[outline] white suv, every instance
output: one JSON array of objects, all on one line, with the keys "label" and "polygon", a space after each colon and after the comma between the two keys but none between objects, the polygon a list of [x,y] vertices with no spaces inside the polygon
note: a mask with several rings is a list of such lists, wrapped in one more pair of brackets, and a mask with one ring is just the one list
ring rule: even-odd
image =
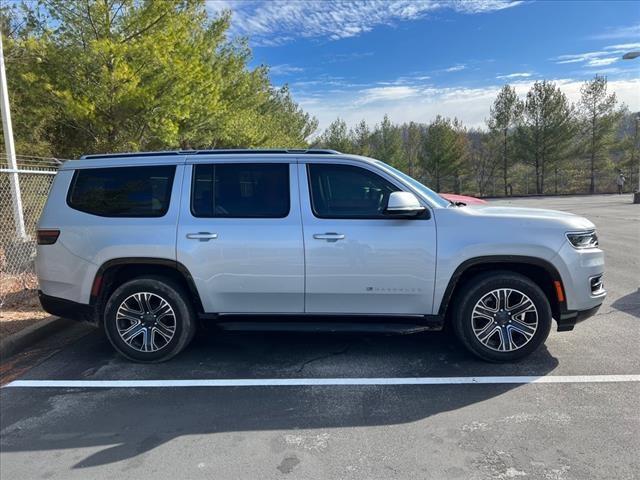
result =
[{"label": "white suv", "polygon": [[464,345],[477,356],[490,361],[512,361],[528,355],[546,340],[554,317],[560,331],[571,330],[575,323],[594,314],[606,297],[602,281],[604,262],[593,224],[582,217],[556,211],[488,206],[458,206],[444,199],[414,179],[377,160],[325,150],[215,150],[103,155],[91,155],[64,164],[56,177],[39,225],[37,267],[44,310],[59,316],[85,319],[103,327],[114,348],[129,359],[145,362],[163,361],[179,353],[192,340],[198,319],[212,321],[227,329],[288,329],[399,332],[438,330],[450,324]]}]

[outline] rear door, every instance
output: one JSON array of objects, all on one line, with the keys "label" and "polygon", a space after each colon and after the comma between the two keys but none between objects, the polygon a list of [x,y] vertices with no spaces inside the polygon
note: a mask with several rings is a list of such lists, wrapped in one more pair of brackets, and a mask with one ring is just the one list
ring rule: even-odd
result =
[{"label": "rear door", "polygon": [[368,165],[346,161],[314,162],[310,160],[299,165],[300,184],[306,263],[306,313],[417,315],[431,314],[435,271],[436,245],[435,223],[432,216],[426,215],[421,218],[391,218],[383,213],[390,193],[404,189],[396,180]]},{"label": "rear door", "polygon": [[177,258],[189,271],[193,277],[206,313],[299,313],[304,311],[304,258],[296,164],[284,159],[230,161],[217,159],[209,162],[201,160],[187,166],[183,182],[182,204],[177,236]]}]

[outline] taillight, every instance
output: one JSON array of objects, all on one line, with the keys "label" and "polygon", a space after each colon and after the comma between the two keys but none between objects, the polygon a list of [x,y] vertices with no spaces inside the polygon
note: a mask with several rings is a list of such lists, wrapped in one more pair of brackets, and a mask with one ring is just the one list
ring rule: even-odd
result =
[{"label": "taillight", "polygon": [[39,229],[37,232],[37,243],[40,245],[49,245],[54,244],[57,240],[60,234],[60,230],[54,229]]}]

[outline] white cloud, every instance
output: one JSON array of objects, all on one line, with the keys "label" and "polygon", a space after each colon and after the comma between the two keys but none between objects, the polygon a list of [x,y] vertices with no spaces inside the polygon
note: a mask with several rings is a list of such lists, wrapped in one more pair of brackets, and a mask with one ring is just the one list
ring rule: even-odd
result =
[{"label": "white cloud", "polygon": [[611,54],[611,52],[601,51],[594,52],[590,52],[579,54],[573,54],[561,55],[555,58],[556,63],[560,64],[577,63],[590,61],[592,59]]},{"label": "white cloud", "polygon": [[[325,128],[338,116],[346,121],[348,125],[354,126],[363,119],[372,125],[381,121],[386,112],[394,122],[399,123],[413,121],[427,123],[433,120],[438,114],[459,119],[467,126],[483,128],[491,106],[502,85],[498,84],[479,88],[396,87],[389,87],[363,90],[355,94],[327,95],[318,100],[315,96],[312,103],[300,102],[304,108],[319,119],[321,129]],[[622,80],[609,80],[608,85],[609,92],[615,92],[619,102],[627,104],[632,111],[640,110],[640,78]],[[580,97],[580,91],[583,81],[572,79],[556,79],[555,81],[572,102],[576,102]],[[511,83],[518,95],[523,99],[533,84],[533,80],[522,80]]]},{"label": "white cloud", "polygon": [[622,47],[632,46],[638,44],[625,44],[623,45],[612,45],[604,48],[604,50],[577,54],[573,54],[561,55],[552,59],[558,64],[563,64],[582,63],[589,67],[604,66],[612,64],[621,59],[622,55],[628,50]]},{"label": "white cloud", "polygon": [[588,61],[586,65],[590,67],[601,66],[605,66],[614,63],[619,60],[619,57],[605,57],[601,58],[595,58]]},{"label": "white cloud", "polygon": [[496,77],[499,79],[508,79],[523,78],[527,78],[532,76],[533,74],[529,72],[518,72],[509,74],[504,75],[500,75]]},{"label": "white cloud", "polygon": [[524,3],[520,0],[510,2],[499,0],[458,0],[455,4],[454,8],[458,11],[466,13],[483,13],[512,7]]},{"label": "white cloud", "polygon": [[373,52],[361,52],[343,53],[339,53],[328,55],[326,55],[327,59],[324,63],[330,63],[349,62],[373,56]]},{"label": "white cloud", "polygon": [[445,69],[444,71],[447,72],[455,72],[463,70],[467,67],[466,66],[462,64],[459,64]]},{"label": "white cloud", "polygon": [[357,36],[381,25],[391,25],[395,22],[420,19],[434,10],[451,9],[462,14],[479,14],[517,6],[521,1],[503,0],[370,0],[366,1],[338,0],[314,0],[300,1],[274,0],[266,2],[246,0],[209,0],[206,7],[213,15],[225,10],[231,10],[233,15],[231,29],[234,34],[249,36],[254,44],[260,46],[273,46],[287,43],[296,38],[327,38],[334,40]]},{"label": "white cloud", "polygon": [[270,73],[274,75],[288,75],[294,73],[300,73],[304,71],[304,69],[300,67],[293,66],[288,64],[281,64],[279,65],[274,65],[269,67]]},{"label": "white cloud", "polygon": [[605,47],[606,50],[627,50],[636,49],[640,48],[640,43],[624,43],[626,44],[621,44],[613,45]]},{"label": "white cloud", "polygon": [[361,95],[355,102],[355,104],[362,105],[374,102],[397,100],[415,96],[421,92],[417,88],[410,86],[386,86],[384,87],[375,87],[362,90]]},{"label": "white cloud", "polygon": [[634,25],[628,26],[624,26],[616,27],[604,32],[593,35],[591,38],[598,39],[608,39],[629,38],[640,37],[640,23]]},{"label": "white cloud", "polygon": [[404,85],[420,85],[432,77],[419,73],[414,73],[412,74],[398,77],[396,80],[388,81],[379,81],[375,82],[375,85],[393,86]]}]

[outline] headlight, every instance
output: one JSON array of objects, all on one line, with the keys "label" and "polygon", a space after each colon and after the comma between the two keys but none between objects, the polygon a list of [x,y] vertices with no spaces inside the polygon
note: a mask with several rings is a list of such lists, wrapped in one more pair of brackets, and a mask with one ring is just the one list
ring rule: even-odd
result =
[{"label": "headlight", "polygon": [[579,249],[596,248],[599,244],[597,235],[595,231],[589,231],[591,232],[569,233],[566,234],[567,238],[574,248]]}]

